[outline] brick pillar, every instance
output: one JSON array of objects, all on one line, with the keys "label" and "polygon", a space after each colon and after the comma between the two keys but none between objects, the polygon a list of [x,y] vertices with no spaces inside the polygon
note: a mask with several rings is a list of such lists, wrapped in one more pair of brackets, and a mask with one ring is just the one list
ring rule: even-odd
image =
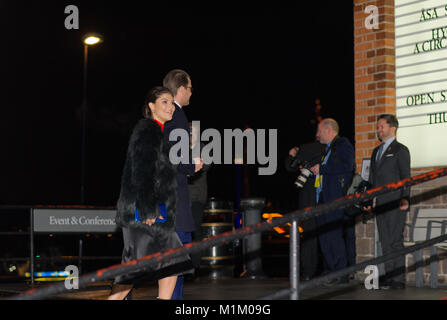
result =
[{"label": "brick pillar", "polygon": [[[372,150],[379,144],[375,133],[376,119],[379,114],[386,113],[396,114],[395,87],[395,58],[394,23],[394,0],[354,0],[354,57],[355,79],[355,142],[357,167],[361,170],[362,158],[371,158]],[[416,208],[447,208],[447,177],[439,179],[412,187],[411,194],[411,205],[410,212],[406,219],[409,224]],[[374,258],[374,220],[370,218],[365,225],[360,220],[356,225],[357,255],[357,263]],[[371,13],[365,13],[365,8],[370,5],[375,5],[379,10],[379,29],[366,29],[365,20]],[[440,261],[438,269],[440,283],[447,283],[447,258]],[[438,168],[412,168],[412,176]],[[407,270],[407,281],[414,282],[414,271]],[[428,282],[429,271],[426,265],[424,272],[426,283]],[[413,264],[411,255],[407,255],[407,267]],[[427,248],[424,252],[424,258],[429,259]],[[408,240],[408,230],[405,230],[405,240]]]},{"label": "brick pillar", "polygon": [[[394,39],[394,0],[354,0],[354,50],[355,86],[355,136],[356,162],[358,170],[361,170],[362,158],[370,158],[373,148],[379,144],[375,131],[377,115],[384,113],[395,113],[395,62]],[[357,263],[374,258],[374,220],[370,218],[365,225],[360,220],[356,226],[357,254]],[[375,5],[379,11],[379,24],[378,29],[369,29],[365,27],[365,20],[371,13],[365,13],[365,8],[370,5]]]}]

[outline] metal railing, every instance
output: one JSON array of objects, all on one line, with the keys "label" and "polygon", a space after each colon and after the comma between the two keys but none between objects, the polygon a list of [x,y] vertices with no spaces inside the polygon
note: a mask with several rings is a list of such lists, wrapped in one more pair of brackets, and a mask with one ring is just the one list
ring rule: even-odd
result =
[{"label": "metal railing", "polygon": [[[99,206],[77,205],[36,205],[32,206],[28,205],[0,205],[0,210],[25,210],[29,212],[30,231],[0,231],[0,236],[8,236],[12,235],[29,236],[29,244],[30,250],[29,257],[9,258],[0,258],[0,261],[29,261],[30,265],[30,276],[31,284],[34,284],[35,276],[34,278],[35,270],[35,245],[34,241],[36,232],[34,230],[34,210],[37,209],[106,209],[108,210],[116,208],[111,206]],[[79,240],[79,247],[78,256],[41,257],[39,259],[40,261],[53,260],[63,261],[64,260],[77,260],[78,262],[79,270],[82,270],[82,260],[117,260],[122,258],[119,256],[83,256],[83,242],[81,238]],[[46,233],[39,232],[39,234],[51,234],[51,232],[44,232]]]},{"label": "metal railing", "polygon": [[[312,280],[299,285],[299,266],[298,262],[299,248],[298,221],[304,220],[321,215],[334,210],[351,206],[358,202],[370,200],[377,196],[439,178],[447,175],[447,167],[409,178],[369,190],[363,193],[358,193],[340,198],[333,202],[290,212],[283,217],[278,219],[244,227],[236,230],[223,233],[198,242],[189,243],[182,247],[152,254],[126,263],[111,266],[79,277],[78,282],[79,289],[86,287],[90,283],[111,279],[123,274],[138,271],[183,255],[197,253],[205,249],[246,237],[255,233],[265,231],[292,221],[290,248],[290,287],[267,297],[267,299],[282,297],[288,295],[294,300],[299,299],[299,294],[301,290],[320,284],[324,281],[346,275],[369,264],[376,264],[410,252],[415,251],[430,245],[447,240],[447,235],[435,238],[394,253],[352,266]],[[68,291],[63,282],[37,290],[32,289],[13,297],[7,298],[15,300],[44,299]]]}]

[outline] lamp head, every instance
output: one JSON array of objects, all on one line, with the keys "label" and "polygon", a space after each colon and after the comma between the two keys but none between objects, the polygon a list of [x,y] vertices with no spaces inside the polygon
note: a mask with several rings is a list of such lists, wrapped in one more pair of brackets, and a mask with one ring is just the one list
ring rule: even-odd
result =
[{"label": "lamp head", "polygon": [[84,44],[89,46],[98,44],[102,42],[103,42],[103,38],[101,35],[94,33],[89,33],[84,36],[83,39],[82,38]]}]

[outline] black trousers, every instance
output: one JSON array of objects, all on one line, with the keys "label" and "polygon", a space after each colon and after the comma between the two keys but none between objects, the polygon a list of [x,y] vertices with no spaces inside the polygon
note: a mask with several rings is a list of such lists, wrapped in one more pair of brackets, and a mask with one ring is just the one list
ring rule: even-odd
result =
[{"label": "black trousers", "polygon": [[303,238],[299,240],[301,240],[300,256],[301,260],[301,274],[305,277],[313,277],[317,271],[318,263],[318,241],[317,226],[315,221],[315,217],[302,222],[303,234]]},{"label": "black trousers", "polygon": [[[376,214],[377,227],[383,255],[385,255],[404,248],[404,236],[403,236],[406,217],[406,211],[400,211],[398,202],[393,202],[387,205],[379,207],[375,210]],[[385,263],[385,271],[386,273],[385,278],[404,283],[405,281],[405,254],[398,257]]]},{"label": "black trousers", "polygon": [[355,218],[346,216],[346,213],[344,218],[343,225],[343,236],[345,241],[347,258],[347,264],[348,266],[352,266],[356,264],[356,246],[355,223]]},{"label": "black trousers", "polygon": [[[315,218],[311,218],[303,221],[302,220],[303,236],[300,240],[300,245],[301,273],[303,277],[313,277],[317,272],[319,257],[319,244],[317,223]],[[316,200],[315,188],[314,186],[315,180],[310,177],[303,188],[299,190],[298,197],[298,208],[301,209],[311,206],[315,206]]]},{"label": "black trousers", "polygon": [[[197,202],[192,202],[191,207],[196,230],[192,233],[192,241],[194,242],[202,240],[202,230],[201,226],[203,218],[203,211],[205,203]],[[194,268],[198,269],[200,266],[201,258],[202,254],[203,253],[199,252],[194,254],[193,255],[192,253],[191,258]]]}]

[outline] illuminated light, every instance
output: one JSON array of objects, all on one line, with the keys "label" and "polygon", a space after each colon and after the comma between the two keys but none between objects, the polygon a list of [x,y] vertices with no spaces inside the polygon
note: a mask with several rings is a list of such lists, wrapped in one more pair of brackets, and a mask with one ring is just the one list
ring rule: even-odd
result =
[{"label": "illuminated light", "polygon": [[102,36],[98,35],[99,34],[94,34],[90,33],[90,34],[84,36],[83,38],[83,42],[84,44],[89,46],[98,44],[102,42],[103,40]]},{"label": "illuminated light", "polygon": [[[411,168],[419,168],[445,166],[447,162],[444,148],[440,147],[445,144],[444,138],[447,132],[447,120],[445,104],[447,100],[446,90],[447,80],[439,62],[447,59],[447,39],[445,35],[446,29],[444,25],[439,23],[437,18],[445,15],[445,0],[435,0],[431,1],[428,9],[425,2],[413,3],[410,11],[404,0],[395,0],[395,74],[395,103],[396,116],[399,122],[399,128],[397,132],[398,140],[410,150]],[[409,38],[409,34],[416,35]]]},{"label": "illuminated light", "polygon": [[283,228],[279,227],[274,227],[274,229],[277,233],[281,234],[285,233],[285,230]]},{"label": "illuminated light", "polygon": [[[69,277],[69,272],[65,271],[46,271],[42,272],[34,272],[34,276],[37,277],[42,278],[57,277],[61,278],[60,277],[66,278]],[[25,277],[30,277],[30,273],[29,272],[25,272]]]},{"label": "illuminated light", "polygon": [[89,37],[84,40],[84,43],[88,45],[94,45],[100,42],[100,38],[96,37],[92,37],[94,36],[90,37]]},{"label": "illuminated light", "polygon": [[284,216],[283,215],[279,213],[263,213],[262,217],[265,219],[279,218]]},{"label": "illuminated light", "polygon": [[[274,218],[279,218],[283,217],[283,215],[279,213],[263,213],[262,217],[270,221]],[[286,233],[285,229],[281,227],[276,227],[272,228],[278,233],[281,234]],[[299,226],[298,229],[299,233],[303,233],[303,231],[302,227]],[[291,224],[292,223],[288,223],[287,224],[290,228]],[[290,237],[289,235],[285,235],[286,238]]]}]

